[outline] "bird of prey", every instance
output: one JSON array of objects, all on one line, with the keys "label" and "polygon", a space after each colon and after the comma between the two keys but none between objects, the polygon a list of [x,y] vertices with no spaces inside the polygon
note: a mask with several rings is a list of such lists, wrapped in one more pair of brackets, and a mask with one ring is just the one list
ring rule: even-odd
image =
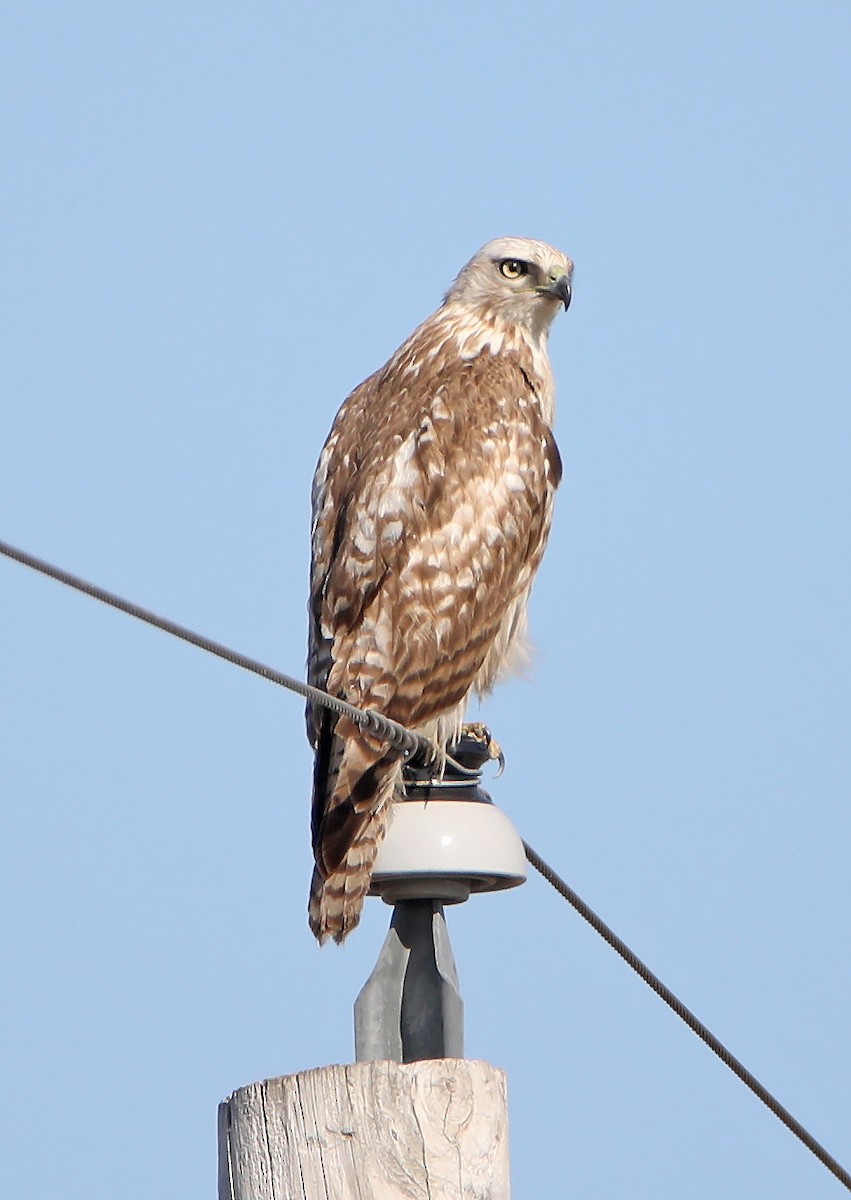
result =
[{"label": "bird of prey", "polygon": [[[382,368],[365,380],[343,403],[319,458],[313,484],[308,681],[362,708],[375,710],[432,739],[439,750],[457,740],[470,693],[487,694],[501,675],[522,660],[528,596],[547,541],[562,465],[553,432],[554,382],[547,350],[548,332],[556,313],[570,304],[573,263],[563,253],[540,241],[509,236],[489,242],[462,268],[439,308],[418,327]],[[377,853],[403,773],[400,752],[345,717],[309,703],[307,713],[308,734],[315,753],[311,828],[315,862],[308,921],[316,939],[342,942],[358,922]]]}]

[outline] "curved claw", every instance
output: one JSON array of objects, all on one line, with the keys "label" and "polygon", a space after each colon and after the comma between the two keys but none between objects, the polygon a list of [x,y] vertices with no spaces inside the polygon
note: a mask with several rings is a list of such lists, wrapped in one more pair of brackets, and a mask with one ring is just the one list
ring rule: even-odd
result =
[{"label": "curved claw", "polygon": [[499,778],[505,770],[506,760],[501,746],[492,736],[488,726],[480,722],[467,722],[462,727],[463,736],[473,739],[485,747],[489,759],[498,763],[498,770],[495,778]]}]

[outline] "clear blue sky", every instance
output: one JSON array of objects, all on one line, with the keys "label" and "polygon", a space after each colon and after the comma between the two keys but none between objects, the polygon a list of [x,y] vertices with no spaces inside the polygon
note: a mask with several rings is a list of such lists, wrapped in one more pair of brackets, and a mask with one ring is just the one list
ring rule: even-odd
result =
[{"label": "clear blue sky", "polygon": [[[7,3],[0,38],[3,161],[0,536],[295,674],[304,663],[309,478],[337,405],[431,311],[461,264],[489,237],[514,232],[553,241],[576,259],[574,305],[552,332],[565,478],[531,613],[538,652],[531,680],[510,682],[482,712],[507,751],[508,771],[490,790],[527,837],[847,1166],[851,1157],[849,754],[851,538],[851,236],[851,11],[846,3],[467,4]],[[201,1199],[215,1194],[215,1105],[240,1084],[352,1057],[351,1003],[374,963],[390,912],[376,900],[347,946],[318,951],[307,930],[309,756],[298,699],[2,560],[2,1120],[4,1190],[14,1198]],[[474,900],[449,916],[468,1015],[468,1052],[508,1069],[516,1197],[837,1197],[840,1187],[540,880],[517,892]]]}]

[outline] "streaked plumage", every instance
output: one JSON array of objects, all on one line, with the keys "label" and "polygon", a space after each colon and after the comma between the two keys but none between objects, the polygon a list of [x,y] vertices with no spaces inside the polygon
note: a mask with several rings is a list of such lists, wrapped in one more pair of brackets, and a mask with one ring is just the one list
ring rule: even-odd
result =
[{"label": "streaked plumage", "polygon": [[[522,650],[528,595],[547,540],[561,465],[553,433],[554,385],[546,347],[549,327],[559,307],[569,304],[572,263],[562,253],[539,241],[504,237],[488,244],[463,268],[439,309],[410,336],[388,363],[353,391],[340,410],[321,454],[314,479],[308,679],[359,706],[380,711],[446,746],[458,735],[470,693],[486,694]],[[310,925],[317,938],[341,941],[357,923],[394,794],[401,783],[401,762],[385,745],[323,708],[308,706],[308,733],[315,751],[312,829],[316,867],[311,888]]]}]

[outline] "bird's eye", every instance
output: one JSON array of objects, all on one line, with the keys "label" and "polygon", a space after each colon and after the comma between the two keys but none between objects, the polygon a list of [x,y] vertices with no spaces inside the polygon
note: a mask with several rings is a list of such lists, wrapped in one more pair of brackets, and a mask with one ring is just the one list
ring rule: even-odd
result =
[{"label": "bird's eye", "polygon": [[499,268],[502,275],[508,279],[513,280],[529,273],[529,264],[521,260],[511,259],[504,259],[499,264]]}]

